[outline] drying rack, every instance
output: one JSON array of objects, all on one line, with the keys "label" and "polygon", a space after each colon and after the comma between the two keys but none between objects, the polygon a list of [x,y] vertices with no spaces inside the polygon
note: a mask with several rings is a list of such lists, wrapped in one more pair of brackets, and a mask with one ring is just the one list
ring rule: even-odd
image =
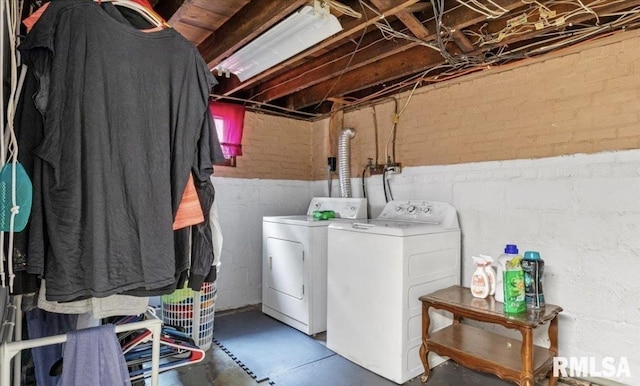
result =
[{"label": "drying rack", "polygon": [[[64,334],[41,338],[9,342],[10,336],[12,335],[18,309],[14,304],[8,303],[4,314],[9,316],[1,326],[0,337],[2,340],[0,347],[0,385],[10,385],[10,368],[11,360],[19,353],[23,350],[55,344],[65,343],[68,335]],[[156,317],[155,313],[149,311],[146,313],[147,319],[142,321],[129,323],[115,326],[115,333],[144,329],[149,329],[152,335],[151,386],[158,386],[160,354],[160,339],[162,328],[162,321]],[[20,374],[18,370],[18,379]]]}]

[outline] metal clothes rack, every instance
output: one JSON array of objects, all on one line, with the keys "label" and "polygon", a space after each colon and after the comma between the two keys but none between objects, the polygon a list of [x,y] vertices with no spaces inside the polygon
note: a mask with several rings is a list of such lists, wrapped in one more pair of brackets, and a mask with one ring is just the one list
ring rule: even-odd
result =
[{"label": "metal clothes rack", "polygon": [[[67,341],[67,334],[62,334],[53,336],[34,339],[9,342],[15,324],[17,309],[15,304],[7,304],[5,312],[5,322],[1,325],[0,337],[3,341],[0,345],[0,385],[10,385],[10,367],[11,361],[15,356],[23,350],[55,344],[64,343]],[[160,345],[160,339],[162,328],[162,321],[151,312],[147,312],[147,320],[119,325],[115,325],[115,333],[144,329],[150,329],[152,334],[151,386],[158,386],[159,373]],[[20,371],[19,366],[17,376],[19,380]],[[9,318],[13,318],[12,322]]]}]

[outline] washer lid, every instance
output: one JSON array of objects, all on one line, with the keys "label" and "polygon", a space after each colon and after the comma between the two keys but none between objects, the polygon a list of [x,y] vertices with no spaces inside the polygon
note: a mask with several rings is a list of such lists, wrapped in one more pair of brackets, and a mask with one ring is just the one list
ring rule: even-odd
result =
[{"label": "washer lid", "polygon": [[401,237],[423,235],[447,232],[455,231],[459,231],[459,228],[444,228],[442,223],[432,223],[405,221],[399,221],[379,219],[365,220],[338,222],[333,223],[328,227],[332,229],[376,235],[385,235]]}]

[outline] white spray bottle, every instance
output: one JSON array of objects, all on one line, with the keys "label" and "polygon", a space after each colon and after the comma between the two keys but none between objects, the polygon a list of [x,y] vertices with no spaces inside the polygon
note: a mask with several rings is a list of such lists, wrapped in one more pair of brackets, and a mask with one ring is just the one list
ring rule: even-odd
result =
[{"label": "white spray bottle", "polygon": [[486,262],[482,257],[472,256],[472,259],[476,262],[477,267],[472,276],[471,281],[471,292],[474,297],[481,298],[485,298],[489,295],[491,287],[487,274],[485,270]]}]

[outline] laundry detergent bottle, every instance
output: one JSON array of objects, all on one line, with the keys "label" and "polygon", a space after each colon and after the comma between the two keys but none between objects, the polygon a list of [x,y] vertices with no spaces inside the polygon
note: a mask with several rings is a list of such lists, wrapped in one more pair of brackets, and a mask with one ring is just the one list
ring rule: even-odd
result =
[{"label": "laundry detergent bottle", "polygon": [[[526,311],[524,280],[524,275],[521,263],[523,257],[519,255],[517,246],[512,244],[507,244],[503,253],[498,259],[498,280],[502,279],[502,283],[498,284],[503,290],[496,289],[496,300],[504,302],[503,309],[505,313],[514,314]],[[503,293],[500,300],[497,296],[499,292]]]}]

